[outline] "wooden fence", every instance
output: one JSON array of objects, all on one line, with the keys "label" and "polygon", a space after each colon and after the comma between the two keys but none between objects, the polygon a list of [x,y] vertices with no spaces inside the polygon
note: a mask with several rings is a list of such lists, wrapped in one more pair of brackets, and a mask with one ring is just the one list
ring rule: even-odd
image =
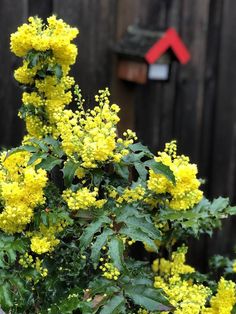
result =
[{"label": "wooden fence", "polygon": [[[140,138],[155,151],[163,147],[164,143],[174,138],[178,140],[180,151],[190,156],[193,161],[198,163],[201,177],[206,178],[205,191],[211,198],[219,195],[230,196],[232,202],[236,202],[236,57],[236,0],[230,0],[63,0],[0,0],[0,103],[1,107],[0,124],[0,146],[18,145],[24,131],[22,122],[18,119],[16,114],[19,107],[21,93],[12,75],[19,62],[9,51],[9,36],[30,15],[38,15],[44,18],[54,13],[80,29],[80,35],[77,43],[79,47],[79,58],[72,72],[77,79],[88,102],[92,105],[94,95],[99,88],[106,86],[111,88],[113,100],[121,106],[121,130],[128,127],[136,130]],[[149,30],[165,29],[171,25],[178,30],[191,52],[192,58],[189,64],[184,67],[174,63],[170,81],[163,83],[150,81],[145,85],[136,85],[118,80],[116,74],[116,57],[111,47],[120,39],[130,24],[137,24]],[[213,242],[205,238],[196,249],[197,254],[205,250],[204,257],[198,259],[203,266],[207,256],[216,251],[223,253],[232,248],[236,234],[233,230],[235,225],[232,220],[226,223],[222,235],[216,234]]]}]

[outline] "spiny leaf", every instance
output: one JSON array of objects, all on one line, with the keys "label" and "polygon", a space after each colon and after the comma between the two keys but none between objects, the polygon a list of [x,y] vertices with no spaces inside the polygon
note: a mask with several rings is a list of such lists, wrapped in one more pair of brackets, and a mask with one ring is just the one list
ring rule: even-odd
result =
[{"label": "spiny leaf", "polygon": [[120,314],[124,312],[122,311],[121,310],[121,306],[122,308],[125,303],[125,300],[123,296],[124,295],[115,295],[114,297],[110,299],[102,309],[100,313],[101,314]]},{"label": "spiny leaf", "polygon": [[93,262],[94,267],[96,270],[98,262],[101,254],[101,250],[102,248],[106,243],[110,235],[111,236],[113,233],[114,232],[110,229],[105,229],[96,239],[96,240],[93,245],[91,251],[91,259]]},{"label": "spiny leaf", "polygon": [[173,173],[169,167],[160,162],[156,162],[155,160],[149,160],[143,163],[157,174],[161,174],[163,175],[169,180],[174,183],[175,183],[175,177]]},{"label": "spiny leaf", "polygon": [[142,242],[146,244],[155,251],[158,249],[154,241],[144,232],[139,228],[134,228],[131,226],[127,227],[124,227],[120,229],[119,233],[127,236],[136,241],[138,241]]},{"label": "spiny leaf", "polygon": [[111,223],[111,219],[104,215],[97,220],[93,222],[91,222],[87,228],[84,231],[80,238],[80,249],[85,248],[90,244],[93,238],[94,234],[100,230],[102,226],[107,225],[105,224]]},{"label": "spiny leaf", "polygon": [[28,166],[32,164],[37,160],[39,159],[43,159],[47,158],[48,154],[49,153],[38,152],[40,153],[34,153],[30,158],[28,162]]},{"label": "spiny leaf", "polygon": [[149,311],[169,311],[174,308],[172,307],[164,304],[168,304],[168,302],[164,297],[160,291],[160,290],[153,288],[148,287],[145,285],[137,285],[139,286],[131,287],[133,286],[128,286],[125,290],[126,294],[134,301],[134,303],[143,307]]},{"label": "spiny leaf", "polygon": [[61,164],[62,162],[62,160],[57,158],[53,156],[51,156],[49,155],[38,164],[37,164],[35,168],[36,168],[36,170],[40,168],[47,170],[45,171],[50,171],[56,166]]},{"label": "spiny leaf", "polygon": [[66,187],[70,187],[72,183],[73,179],[75,175],[75,173],[79,166],[79,164],[72,161],[73,160],[68,160],[64,165],[63,169],[62,170],[64,179],[64,183]]},{"label": "spiny leaf", "polygon": [[124,267],[124,246],[123,241],[116,236],[114,236],[109,243],[109,255],[110,255],[114,265],[120,270],[122,270]]},{"label": "spiny leaf", "polygon": [[161,237],[159,230],[153,226],[155,225],[151,222],[149,222],[143,217],[138,218],[134,216],[130,216],[132,217],[127,217],[127,219],[123,222],[128,226],[126,227],[131,227],[131,226],[137,229],[139,229],[139,228],[151,238],[155,240],[159,239],[160,241]]},{"label": "spiny leaf", "polygon": [[0,285],[0,304],[4,309],[8,309],[13,306],[13,302],[9,283],[5,283],[2,285]]},{"label": "spiny leaf", "polygon": [[153,156],[153,155],[148,148],[149,147],[142,145],[144,144],[138,143],[133,144],[129,145],[130,150],[134,152],[144,152],[147,154],[145,155]]},{"label": "spiny leaf", "polygon": [[114,164],[114,171],[121,177],[126,180],[130,179],[129,178],[129,169],[127,165],[123,164]]}]

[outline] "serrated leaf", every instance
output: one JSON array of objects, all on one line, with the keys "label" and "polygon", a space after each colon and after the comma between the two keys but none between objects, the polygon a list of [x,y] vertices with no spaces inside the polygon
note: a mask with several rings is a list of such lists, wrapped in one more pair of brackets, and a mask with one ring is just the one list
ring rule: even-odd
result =
[{"label": "serrated leaf", "polygon": [[114,265],[120,270],[122,270],[124,267],[124,246],[123,241],[116,236],[113,236],[109,243],[109,255],[110,255]]},{"label": "serrated leaf", "polygon": [[175,183],[175,177],[173,173],[169,167],[160,162],[156,162],[153,158],[153,160],[149,160],[143,163],[146,165],[146,166],[153,170],[156,174],[160,174],[164,175],[167,179],[174,183]]},{"label": "serrated leaf", "polygon": [[30,158],[28,162],[28,166],[29,166],[35,162],[35,161],[39,159],[43,159],[47,158],[48,154],[49,153],[44,153],[40,152],[38,153],[34,153]]},{"label": "serrated leaf", "polygon": [[29,142],[31,142],[35,144],[44,152],[49,152],[49,147],[42,141],[44,140],[39,140],[35,138],[31,138],[30,140],[29,138]]},{"label": "serrated leaf", "polygon": [[107,216],[102,216],[97,220],[93,222],[92,221],[86,229],[85,229],[80,238],[80,249],[84,248],[85,249],[91,242],[95,233],[97,233],[101,228],[103,226],[112,222]]},{"label": "serrated leaf", "polygon": [[55,75],[59,81],[60,81],[63,75],[62,69],[61,65],[57,64],[56,66],[55,64],[54,71]]},{"label": "serrated leaf", "polygon": [[13,302],[10,290],[10,286],[9,283],[5,283],[2,285],[0,285],[0,304],[3,308],[8,309],[13,306]]},{"label": "serrated leaf", "polygon": [[60,142],[51,137],[46,137],[45,139],[44,137],[44,142],[51,146],[52,148],[52,152],[57,155],[58,155],[59,159],[60,158],[64,155],[64,153],[60,146]]},{"label": "serrated leaf", "polygon": [[79,165],[78,163],[74,163],[72,160],[68,160],[64,165],[64,166],[62,170],[64,179],[64,183],[66,187],[70,187],[72,183],[73,179],[75,175],[76,170],[78,169]]},{"label": "serrated leaf", "polygon": [[129,227],[122,227],[119,232],[119,233],[127,236],[136,241],[138,241],[142,242],[146,244],[155,251],[159,250],[158,249],[154,241],[144,232],[139,228],[134,228],[131,226]]},{"label": "serrated leaf", "polygon": [[227,207],[229,203],[229,199],[227,198],[220,197],[218,198],[213,200],[212,204],[211,205],[211,211],[213,212],[217,212]]},{"label": "serrated leaf", "polygon": [[132,164],[136,162],[141,162],[141,160],[145,155],[145,153],[144,152],[140,152],[138,153],[130,153],[122,158],[122,162],[123,161],[128,164]]},{"label": "serrated leaf", "polygon": [[101,314],[121,314],[121,306],[122,308],[125,303],[125,300],[123,296],[121,295],[116,295],[110,299],[103,307],[100,313]]},{"label": "serrated leaf", "polygon": [[6,158],[10,156],[15,153],[27,151],[28,152],[34,153],[38,151],[38,150],[39,149],[34,146],[28,145],[24,145],[26,146],[20,146],[16,148],[14,148],[7,152]]},{"label": "serrated leaf", "polygon": [[143,217],[138,218],[134,216],[130,216],[132,217],[127,217],[125,221],[123,222],[128,226],[126,227],[131,227],[131,226],[137,229],[140,229],[145,233],[152,239],[156,240],[159,239],[159,240],[161,239],[161,235],[159,231],[154,225],[152,222],[149,222]]},{"label": "serrated leaf", "polygon": [[231,206],[227,207],[227,213],[230,215],[236,215],[236,206]]},{"label": "serrated leaf", "polygon": [[6,251],[6,255],[7,254],[9,261],[9,263],[11,263],[15,262],[16,258],[16,254],[15,250],[14,250],[10,248]]},{"label": "serrated leaf", "polygon": [[149,147],[142,145],[144,144],[138,143],[133,144],[129,145],[130,150],[134,152],[144,152],[148,155],[153,156],[153,155],[148,148]]},{"label": "serrated leaf", "polygon": [[147,176],[148,172],[144,165],[141,163],[135,163],[134,166],[139,175],[141,179],[145,181]]},{"label": "serrated leaf", "polygon": [[96,239],[96,240],[93,245],[91,251],[91,259],[93,263],[95,269],[97,268],[98,262],[101,254],[101,250],[102,248],[106,243],[110,235],[111,236],[114,232],[110,229],[105,229]]},{"label": "serrated leaf", "polygon": [[168,303],[168,302],[164,297],[160,291],[160,290],[153,288],[148,287],[144,285],[139,285],[134,287],[130,286],[125,289],[125,292],[134,302],[136,304],[143,307],[149,311],[169,311],[174,308],[169,306],[168,306],[162,303]]},{"label": "serrated leaf", "polygon": [[118,164],[114,164],[114,171],[121,177],[126,180],[130,179],[129,178],[129,167],[126,165]]},{"label": "serrated leaf", "polygon": [[36,170],[38,170],[40,168],[47,170],[45,171],[50,171],[56,166],[61,164],[62,162],[62,160],[57,158],[53,156],[48,155],[45,159],[43,159],[40,163],[35,166]]}]

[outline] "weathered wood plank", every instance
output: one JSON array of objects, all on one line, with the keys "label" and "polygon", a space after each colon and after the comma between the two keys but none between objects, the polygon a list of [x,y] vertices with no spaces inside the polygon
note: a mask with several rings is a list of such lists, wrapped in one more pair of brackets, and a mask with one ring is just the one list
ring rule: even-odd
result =
[{"label": "weathered wood plank", "polygon": [[[217,87],[215,93],[214,113],[213,118],[215,116],[213,128],[214,136],[212,137],[213,143],[211,160],[210,187],[210,194],[215,196],[220,195],[230,196],[232,202],[235,202],[236,198],[235,184],[236,182],[236,120],[236,92],[235,88],[236,72],[235,73],[236,35],[234,31],[236,25],[236,21],[234,15],[236,8],[236,2],[232,0],[224,0],[222,14],[222,26],[220,34],[219,61],[219,67],[217,79]],[[217,252],[224,254],[232,253],[236,241],[235,226],[235,219],[225,221],[222,232],[217,232],[212,240],[208,244],[208,254],[211,255]]]},{"label": "weathered wood plank", "polygon": [[0,21],[0,29],[1,27],[0,40],[1,44],[0,55],[1,62],[0,63],[0,104],[1,108],[0,123],[0,146],[10,147],[11,145],[16,146],[21,140],[23,132],[23,123],[17,116],[18,109],[20,108],[21,98],[21,91],[13,77],[13,71],[18,65],[20,61],[10,52],[9,48],[10,34],[16,31],[18,26],[26,20],[27,14],[27,0],[21,0],[13,1],[14,5],[7,0],[1,0]]},{"label": "weathered wood plank", "polygon": [[[236,101],[235,83],[236,77],[235,67],[236,41],[236,35],[233,30],[236,26],[236,21],[233,14],[236,9],[236,2],[232,0],[224,0],[223,18],[223,22],[221,34],[220,47],[219,73],[216,98],[213,151],[213,161],[211,178],[212,180],[212,184],[211,193],[216,195],[220,194],[229,195],[232,190],[231,188],[232,182],[235,182],[235,171],[232,171],[232,163],[236,163],[236,157],[234,148],[235,144],[234,128],[236,115],[236,109],[235,105]],[[230,195],[232,198],[235,197],[235,188],[233,192],[234,195]]]},{"label": "weathered wood plank", "polygon": [[[113,101],[118,103],[121,109],[119,115],[121,120],[119,126],[119,133],[121,134],[127,129],[135,129],[135,120],[134,122],[135,114],[134,102],[135,88],[135,84],[129,83],[121,80],[117,78],[117,59],[115,54],[113,54],[113,62],[112,85],[112,97]],[[142,1],[140,0],[120,0],[117,5],[116,26],[116,35],[113,40],[115,42],[119,40],[123,36],[129,25],[138,23],[138,16],[141,9]]]},{"label": "weathered wood plank", "polygon": [[28,15],[31,16],[38,16],[44,19],[45,19],[51,15],[53,10],[53,5],[52,0],[42,0],[38,1],[32,0],[28,0]]},{"label": "weathered wood plank", "polygon": [[73,74],[79,82],[85,96],[89,101],[93,102],[93,96],[97,91],[98,89],[110,86],[112,74],[112,55],[111,44],[115,36],[116,26],[116,0],[83,0],[79,1],[71,0],[64,1],[58,0],[54,0],[54,12],[56,13],[67,22],[78,27],[80,30],[80,35],[77,43],[79,46],[79,58],[77,63],[72,72]]},{"label": "weathered wood plank", "polygon": [[211,169],[214,162],[214,156],[212,152],[214,136],[214,128],[215,108],[216,108],[215,104],[217,100],[217,80],[219,72],[219,60],[221,25],[222,27],[222,20],[223,0],[211,0],[209,11],[209,21],[208,30],[206,51],[205,74],[203,108],[200,151],[198,161],[201,177],[206,178],[206,183],[204,187],[205,192],[209,195],[214,195],[210,189],[211,183],[213,179],[211,175]]},{"label": "weathered wood plank", "polygon": [[[140,138],[155,151],[159,149],[163,146],[164,142],[170,140],[173,136],[173,126],[174,108],[176,85],[175,81],[176,77],[177,69],[176,65],[173,65],[173,72],[169,82],[148,81],[147,86],[137,87],[136,106],[136,122],[137,132]],[[140,24],[141,26],[151,30],[166,30],[170,26],[175,26],[178,28],[181,5],[179,1],[178,5],[175,1],[153,1],[149,0],[146,9],[140,12]]]},{"label": "weathered wood plank", "polygon": [[178,140],[181,151],[191,156],[194,161],[198,160],[200,140],[200,135],[202,116],[203,105],[205,65],[205,58],[207,35],[209,8],[210,0],[201,0],[197,2],[193,0],[189,1],[183,1],[181,24],[180,28],[183,39],[190,50],[192,56],[191,58],[191,62],[185,66],[181,67],[177,82],[176,106],[175,127],[175,133]]}]

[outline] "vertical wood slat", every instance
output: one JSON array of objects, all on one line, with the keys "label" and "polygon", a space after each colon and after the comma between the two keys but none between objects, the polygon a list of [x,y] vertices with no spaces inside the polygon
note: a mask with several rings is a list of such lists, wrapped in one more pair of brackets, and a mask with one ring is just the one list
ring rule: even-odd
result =
[{"label": "vertical wood slat", "polygon": [[14,5],[7,0],[1,0],[0,21],[0,26],[1,30],[0,37],[0,41],[1,45],[0,50],[0,102],[1,111],[0,118],[0,132],[1,136],[0,141],[0,146],[9,147],[18,145],[23,135],[23,123],[17,116],[18,109],[20,108],[21,98],[21,91],[16,82],[13,76],[14,69],[18,67],[20,60],[13,55],[9,50],[10,34],[16,31],[18,26],[27,20],[27,0],[20,0],[14,1]]},{"label": "vertical wood slat", "polygon": [[[217,79],[217,87],[215,99],[215,116],[213,128],[213,144],[211,160],[212,161],[211,172],[210,193],[215,196],[220,195],[229,196],[234,203],[236,199],[236,192],[235,188],[236,178],[236,153],[235,149],[236,145],[236,105],[236,97],[235,86],[236,74],[235,70],[236,36],[234,30],[236,26],[235,14],[236,6],[236,2],[232,0],[223,0],[222,25],[220,34],[219,59],[219,67]],[[208,254],[211,255],[217,251],[221,254],[227,254],[232,251],[236,241],[235,226],[235,218],[225,221],[222,231],[216,233],[214,239],[208,243]]]},{"label": "vertical wood slat", "polygon": [[45,20],[48,17],[52,14],[53,5],[52,0],[42,0],[38,1],[32,0],[28,0],[28,15],[31,16],[37,16]]},{"label": "vertical wood slat", "polygon": [[[117,77],[117,56],[113,52],[113,62],[112,85],[111,89],[112,93],[112,100],[120,106],[121,110],[119,114],[120,120],[118,127],[118,131],[120,135],[127,129],[135,129],[135,123],[134,119],[135,115],[134,98],[135,91],[136,87],[135,84],[124,82]],[[117,5],[116,24],[116,35],[113,41],[114,43],[119,40],[123,36],[126,31],[128,26],[132,24],[138,24],[138,19],[139,13],[141,9],[142,4],[142,0],[120,0]]]},{"label": "vertical wood slat", "polygon": [[209,15],[208,29],[206,53],[205,79],[204,86],[203,114],[202,119],[201,139],[200,154],[198,159],[199,163],[200,174],[202,178],[207,178],[205,189],[206,193],[209,195],[211,191],[210,190],[211,180],[212,182],[211,172],[212,162],[214,162],[214,157],[212,153],[214,134],[214,123],[216,108],[215,104],[217,100],[217,78],[219,74],[219,62],[220,40],[221,42],[220,34],[221,32],[222,20],[223,0],[211,0],[210,4]]},{"label": "vertical wood slat", "polygon": [[[173,124],[176,89],[176,77],[178,70],[178,66],[173,63],[170,80],[167,83],[163,82],[149,81],[147,86],[141,86],[137,87],[136,104],[136,126],[140,139],[147,145],[149,145],[154,152],[164,146],[164,142],[168,141],[173,138]],[[140,13],[140,25],[148,29],[155,30],[166,29],[171,26],[178,28],[180,21],[181,2],[171,1],[173,0],[165,1],[157,1],[149,0],[145,12],[144,8]]]},{"label": "vertical wood slat", "polygon": [[181,67],[177,83],[176,105],[175,128],[175,133],[178,140],[181,151],[189,155],[194,161],[198,161],[200,142],[200,134],[202,119],[204,88],[204,76],[207,34],[209,10],[210,0],[201,0],[197,2],[193,0],[184,0],[182,9],[181,26],[180,32],[191,53],[191,62],[185,66]]},{"label": "vertical wood slat", "polygon": [[99,89],[110,85],[112,73],[112,55],[111,44],[115,36],[116,24],[115,26],[116,16],[116,0],[83,0],[79,1],[69,0],[65,1],[57,0],[53,0],[53,7],[55,13],[56,13],[67,22],[78,27],[80,31],[79,38],[77,42],[79,49],[78,61],[74,67],[72,73],[78,80],[85,96],[89,101],[93,102],[93,96],[97,91]]}]

